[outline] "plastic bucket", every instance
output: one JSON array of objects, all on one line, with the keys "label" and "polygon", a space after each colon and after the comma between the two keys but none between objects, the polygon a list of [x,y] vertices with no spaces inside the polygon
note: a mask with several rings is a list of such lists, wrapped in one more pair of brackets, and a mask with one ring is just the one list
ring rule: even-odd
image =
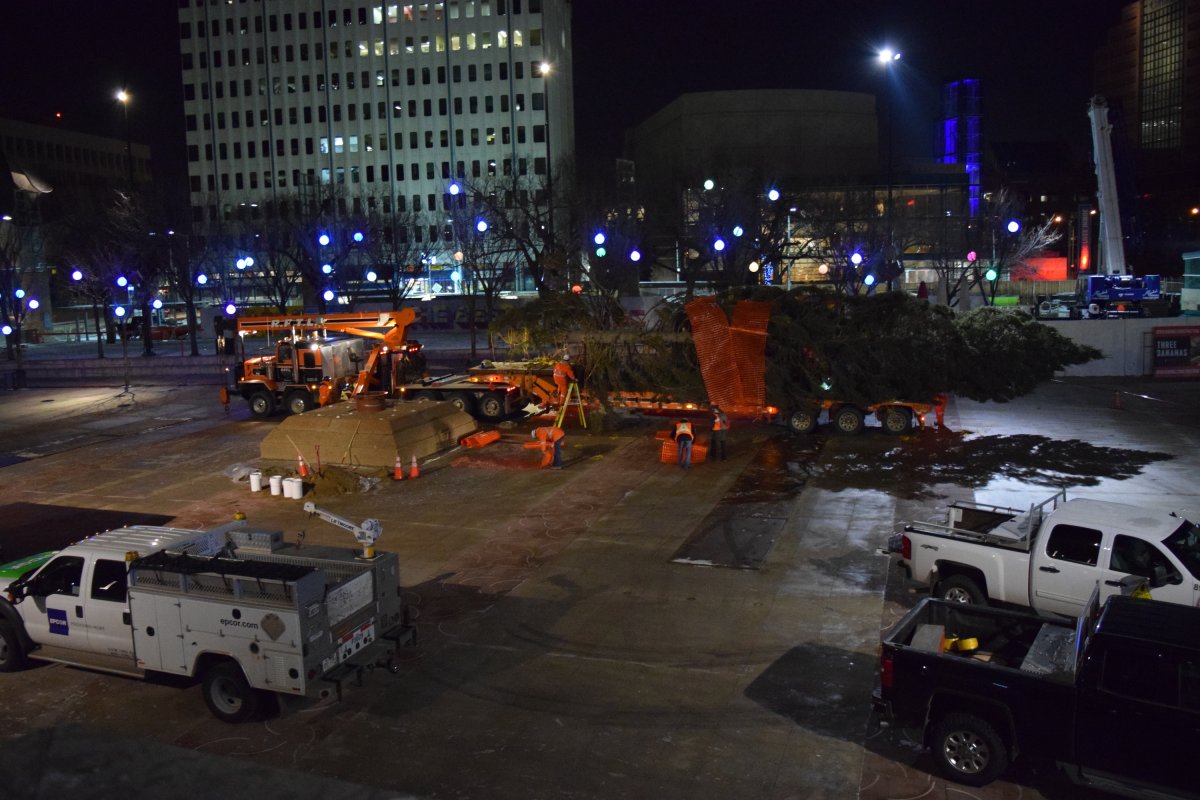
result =
[{"label": "plastic bucket", "polygon": [[292,499],[302,499],[303,495],[303,481],[299,478],[288,478],[284,480],[285,497]]},{"label": "plastic bucket", "polygon": [[258,470],[254,470],[249,475],[250,488],[252,492],[260,492],[263,487],[263,480],[262,472]]},{"label": "plastic bucket", "polygon": [[272,496],[278,496],[282,494],[283,482],[283,477],[278,475],[271,475],[269,479],[270,492]]}]

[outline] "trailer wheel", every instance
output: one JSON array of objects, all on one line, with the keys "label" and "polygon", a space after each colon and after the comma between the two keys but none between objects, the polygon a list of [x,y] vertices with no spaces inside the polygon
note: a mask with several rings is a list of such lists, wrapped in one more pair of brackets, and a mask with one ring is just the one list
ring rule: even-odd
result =
[{"label": "trailer wheel", "polygon": [[229,661],[222,661],[209,668],[204,674],[202,690],[206,704],[215,717],[224,722],[235,723],[248,719],[256,713],[259,703],[259,693],[250,686],[238,665]]},{"label": "trailer wheel", "polygon": [[285,401],[289,413],[296,415],[304,413],[315,407],[315,402],[311,393],[304,391],[294,391],[288,395]]},{"label": "trailer wheel", "polygon": [[273,397],[269,392],[260,390],[251,393],[247,399],[252,415],[260,419],[268,417],[275,412],[275,401]]},{"label": "trailer wheel", "polygon": [[788,418],[788,426],[791,431],[798,434],[808,434],[813,432],[817,426],[817,420],[820,413],[809,409],[798,409]]},{"label": "trailer wheel", "polygon": [[847,435],[856,435],[860,433],[864,426],[862,411],[853,406],[842,406],[837,411],[834,417],[834,424],[839,433]]},{"label": "trailer wheel", "polygon": [[11,624],[6,621],[0,620],[0,672],[11,672],[19,670],[24,664],[24,653],[18,634]]},{"label": "trailer wheel", "polygon": [[902,435],[909,432],[912,426],[912,410],[902,406],[889,406],[882,410],[881,421],[882,425],[887,432],[894,435]]},{"label": "trailer wheel", "polygon": [[450,403],[458,409],[468,414],[473,416],[474,403],[472,398],[466,395],[460,393],[456,393],[451,395],[447,398]]},{"label": "trailer wheel", "polygon": [[490,420],[498,420],[502,418],[504,413],[504,405],[502,399],[495,394],[489,393],[480,399],[478,404],[479,414],[484,418]]},{"label": "trailer wheel", "polygon": [[412,398],[415,401],[424,400],[435,401],[439,401],[443,398],[436,392],[430,391],[421,391],[414,394]]},{"label": "trailer wheel", "polygon": [[987,605],[986,595],[974,580],[964,575],[953,575],[937,583],[936,596],[947,601],[963,604],[983,606]]},{"label": "trailer wheel", "polygon": [[982,786],[992,782],[1003,773],[1007,766],[1008,756],[1002,739],[989,722],[970,714],[949,714],[936,725],[931,742],[931,750],[936,764],[941,772],[954,781],[971,786]]}]

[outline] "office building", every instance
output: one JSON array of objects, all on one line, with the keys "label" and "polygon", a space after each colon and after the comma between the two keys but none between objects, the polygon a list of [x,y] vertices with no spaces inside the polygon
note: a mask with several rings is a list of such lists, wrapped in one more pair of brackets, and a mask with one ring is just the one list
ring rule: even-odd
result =
[{"label": "office building", "polygon": [[[448,0],[405,4],[355,2],[351,0],[180,0],[179,23],[192,221],[202,227],[229,219],[254,219],[258,208],[291,200],[320,198],[327,213],[427,214],[445,208],[449,186],[517,175],[538,183],[574,149],[570,0]],[[414,224],[413,237],[433,239],[436,227]]]}]

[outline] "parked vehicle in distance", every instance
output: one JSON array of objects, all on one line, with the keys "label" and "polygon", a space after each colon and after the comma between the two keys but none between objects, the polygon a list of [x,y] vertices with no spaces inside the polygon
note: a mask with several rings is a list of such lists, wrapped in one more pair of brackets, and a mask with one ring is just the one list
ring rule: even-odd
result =
[{"label": "parked vehicle in distance", "polygon": [[1075,622],[1049,620],[1034,615],[925,598],[883,637],[874,706],[890,721],[923,731],[918,741],[928,749],[939,772],[955,782],[982,787],[1003,774],[1010,761],[1035,758],[1058,764],[1074,782],[1136,798],[1200,798],[1200,785],[1188,754],[1200,739],[1200,609],[1122,596],[1111,597],[1101,608],[1094,592],[1082,616]]},{"label": "parked vehicle in distance", "polygon": [[1040,319],[1076,319],[1080,318],[1080,314],[1071,304],[1055,299],[1049,299],[1042,301],[1035,306],[1035,316]]},{"label": "parked vehicle in distance", "polygon": [[1067,500],[1065,489],[1026,510],[964,502],[951,504],[944,523],[913,522],[890,540],[888,549],[900,555],[898,566],[913,580],[928,587],[937,597],[965,604],[986,604],[993,601],[1031,607],[1041,613],[1077,617],[1095,585],[1100,584],[1101,600],[1118,593],[1132,575],[1146,580],[1154,599],[1190,606],[1200,605],[1200,527],[1168,511],[1087,499]]}]

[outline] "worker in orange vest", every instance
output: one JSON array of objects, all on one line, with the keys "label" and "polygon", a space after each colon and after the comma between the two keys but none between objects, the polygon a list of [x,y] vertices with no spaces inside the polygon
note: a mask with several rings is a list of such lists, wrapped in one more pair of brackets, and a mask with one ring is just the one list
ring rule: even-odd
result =
[{"label": "worker in orange vest", "polygon": [[729,427],[728,419],[717,403],[711,406],[712,418],[712,425],[711,429],[712,449],[714,457],[719,456],[721,460],[726,460],[727,455],[726,446],[726,432]]},{"label": "worker in orange vest", "polygon": [[531,430],[531,437],[540,442],[543,453],[541,467],[551,466],[555,469],[562,469],[561,448],[565,433],[562,429],[554,426],[546,426]]},{"label": "worker in orange vest", "polygon": [[679,465],[685,470],[690,468],[691,458],[692,444],[694,436],[691,424],[687,419],[680,419],[677,423],[673,432],[673,437],[677,445]]},{"label": "worker in orange vest", "polygon": [[556,362],[553,369],[553,379],[557,388],[558,400],[559,404],[565,403],[569,384],[576,381],[576,376],[570,363],[570,354],[564,354],[561,360]]}]

